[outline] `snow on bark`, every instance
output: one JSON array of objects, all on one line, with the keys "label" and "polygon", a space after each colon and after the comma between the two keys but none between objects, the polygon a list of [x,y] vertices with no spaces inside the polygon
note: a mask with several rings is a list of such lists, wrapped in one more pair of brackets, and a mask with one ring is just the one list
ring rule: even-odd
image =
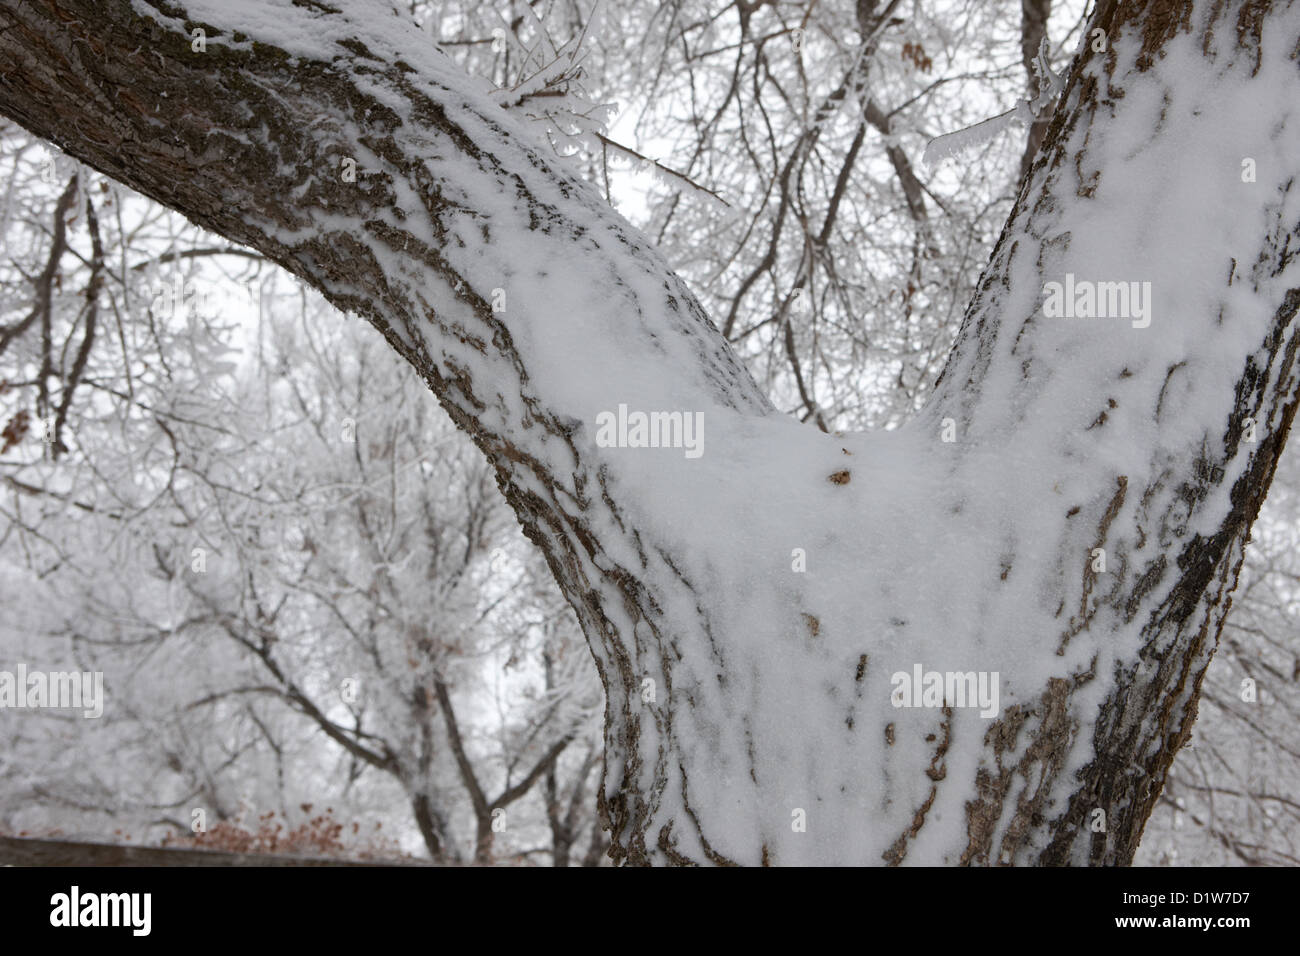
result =
[{"label": "snow on bark", "polygon": [[[1001,509],[984,494],[974,510],[988,510],[984,539],[1008,557],[1006,584],[986,591],[985,602],[994,620],[1021,618],[1026,656],[1058,655],[1040,720],[1068,701],[1073,746],[1017,764],[1016,742],[991,741],[997,766],[982,768],[981,799],[970,811],[972,834],[966,857],[1028,856],[1052,862],[1126,862],[1171,758],[1193,719],[1195,692],[1214,645],[1248,527],[1258,508],[1295,408],[1295,318],[1300,290],[1292,249],[1300,235],[1300,197],[1294,187],[1300,132],[1296,42],[1300,20],[1295,9],[1275,10],[1263,30],[1258,4],[1227,10],[1178,8],[1134,18],[1132,9],[1104,6],[1095,23],[1109,33],[1110,50],[1086,58],[1048,135],[1045,152],[996,249],[922,427],[952,416],[960,435],[950,472],[969,487],[1004,489]],[[1088,282],[1151,283],[1150,325],[1127,317],[1048,319],[1041,308],[1045,286],[1072,276]],[[1036,813],[1062,815],[1051,839],[1031,821]],[[1098,807],[1106,812],[1109,833],[1092,833],[1085,817]],[[1106,573],[1090,570],[1095,548],[1106,550]],[[1018,792],[1019,811],[1008,821],[1004,800]],[[1001,732],[1014,735],[1020,718],[1009,711]]]},{"label": "snow on bark", "polygon": [[[1248,530],[1293,412],[1300,198],[1293,186],[1300,146],[1294,9],[1273,10],[1263,31],[1249,13],[1270,5],[1102,4],[1094,23],[1109,36],[1104,55],[1081,49],[1042,153],[985,274],[937,393],[919,418],[897,432],[830,437],[776,415],[688,292],[647,242],[547,153],[537,135],[495,106],[486,87],[459,75],[415,26],[359,0],[298,5],[287,0],[58,0],[58,6],[0,0],[0,110],[109,174],[260,250],[376,324],[496,465],[500,486],[579,614],[608,693],[603,802],[619,858],[632,862],[795,863],[1126,862],[1165,770],[1187,730]],[[597,419],[619,409],[703,415],[703,452],[597,443]],[[897,707],[895,676],[922,671],[997,674],[997,717],[970,706]],[[1148,327],[1129,317],[1047,318],[1042,307],[1048,282],[1114,301],[1151,289]],[[1088,827],[1095,809],[1105,810],[1108,832]],[[356,162],[355,183],[339,178],[346,159]]]}]

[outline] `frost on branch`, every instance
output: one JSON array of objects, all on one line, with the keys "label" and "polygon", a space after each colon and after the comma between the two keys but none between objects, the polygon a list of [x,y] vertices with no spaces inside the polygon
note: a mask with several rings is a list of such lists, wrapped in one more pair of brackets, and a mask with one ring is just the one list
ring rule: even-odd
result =
[{"label": "frost on branch", "polygon": [[528,47],[517,33],[505,30],[494,31],[494,44],[511,45],[522,57],[514,82],[492,94],[499,106],[541,127],[557,155],[571,156],[581,151],[598,152],[605,131],[615,111],[614,104],[599,104],[592,99],[583,82],[584,40],[601,29],[602,11],[597,2],[581,34],[557,45],[539,15],[528,4],[522,7],[523,15],[531,21],[536,37]]},{"label": "frost on branch", "polygon": [[585,43],[599,34],[603,20],[602,4],[597,0],[587,21],[579,35],[557,45],[542,19],[526,4],[523,15],[530,20],[537,37],[529,46],[515,33],[500,29],[494,31],[494,44],[508,45],[522,56],[515,81],[491,94],[497,104],[543,130],[548,143],[559,157],[598,156],[607,172],[610,158],[624,163],[627,167],[652,175],[660,184],[685,191],[728,212],[731,206],[721,196],[669,167],[608,137],[608,127],[617,109],[615,104],[595,102],[584,84]]},{"label": "frost on branch", "polygon": [[937,137],[929,142],[922,156],[923,163],[929,167],[991,140],[1016,120],[1028,126],[1047,115],[1063,87],[1062,77],[1051,70],[1048,57],[1048,45],[1045,36],[1032,63],[1039,92],[1033,100],[1023,99],[1012,109],[968,127]]}]

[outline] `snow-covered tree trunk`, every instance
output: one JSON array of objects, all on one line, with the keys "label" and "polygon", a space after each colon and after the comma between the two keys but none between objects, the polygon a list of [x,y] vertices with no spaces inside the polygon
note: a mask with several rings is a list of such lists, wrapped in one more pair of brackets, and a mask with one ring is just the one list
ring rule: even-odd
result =
[{"label": "snow-covered tree trunk", "polygon": [[[657,252],[388,5],[370,0],[0,0],[0,111],[109,175],[262,252],[377,326],[495,465],[500,486],[578,613],[607,690],[606,765],[600,794],[617,857],[632,863],[1124,863],[1130,859],[1170,761],[1189,730],[1246,541],[1295,409],[1300,233],[1300,12],[1285,2],[1099,3],[1042,148],[980,285],[936,394],[917,420],[892,433],[832,437],[778,416]],[[895,693],[915,671],[981,674],[998,700],[902,701]],[[606,447],[608,416],[682,412],[678,447]]]}]

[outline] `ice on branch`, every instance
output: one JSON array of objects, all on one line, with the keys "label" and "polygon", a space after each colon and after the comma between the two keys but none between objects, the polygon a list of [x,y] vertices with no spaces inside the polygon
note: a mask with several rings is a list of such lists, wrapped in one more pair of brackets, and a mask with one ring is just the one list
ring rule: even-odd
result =
[{"label": "ice on branch", "polygon": [[650,174],[656,182],[669,188],[685,191],[696,198],[712,205],[724,216],[734,215],[737,211],[716,192],[698,183],[658,161],[650,158],[599,133],[597,137],[602,149],[602,160],[621,160],[625,166],[638,172]]}]

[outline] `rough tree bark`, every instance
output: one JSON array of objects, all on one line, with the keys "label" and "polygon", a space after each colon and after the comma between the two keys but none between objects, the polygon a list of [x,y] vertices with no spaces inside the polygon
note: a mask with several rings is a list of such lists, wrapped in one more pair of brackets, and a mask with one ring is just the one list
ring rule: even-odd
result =
[{"label": "rough tree bark", "polygon": [[[976,294],[935,396],[909,427],[886,435],[824,436],[776,414],[689,293],[647,242],[384,5],[355,0],[0,0],[0,111],[99,170],[266,255],[377,326],[495,465],[501,488],[578,614],[607,691],[606,757],[600,799],[616,858],[631,863],[1128,863],[1175,752],[1187,736],[1248,536],[1296,408],[1295,317],[1299,304],[1300,14],[1285,2],[1101,1],[1077,54],[1061,102]],[[595,415],[623,403],[634,409],[691,409],[709,422],[709,471],[690,461],[597,446]],[[1042,310],[1044,285],[1068,273],[1098,281],[1149,279],[1156,303],[1149,328],[1114,319],[1047,319]],[[966,708],[894,708],[890,676],[913,667],[999,672],[1003,706],[991,721]],[[1224,141],[1253,162],[1254,181],[1224,162]],[[808,573],[791,571],[794,547],[807,552]],[[339,174],[354,159],[355,183]]]}]

